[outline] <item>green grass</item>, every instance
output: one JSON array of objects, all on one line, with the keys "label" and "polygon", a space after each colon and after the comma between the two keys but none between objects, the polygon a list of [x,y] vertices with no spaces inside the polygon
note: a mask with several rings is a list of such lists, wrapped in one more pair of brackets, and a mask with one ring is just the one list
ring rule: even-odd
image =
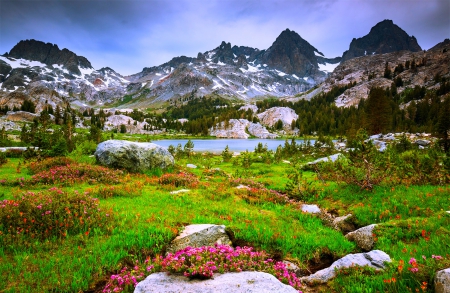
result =
[{"label": "green grass", "polygon": [[[240,242],[293,261],[305,268],[310,261],[330,254],[334,259],[360,251],[340,233],[326,226],[316,217],[303,213],[291,205],[262,202],[250,203],[244,199],[247,191],[236,189],[230,180],[242,177],[262,184],[270,189],[284,191],[288,180],[287,175],[294,166],[284,163],[254,163],[246,170],[232,162],[222,162],[221,156],[210,155],[179,159],[173,173],[183,170],[193,173],[200,179],[200,183],[188,193],[170,194],[171,190],[182,189],[158,185],[158,178],[163,172],[150,172],[146,175],[131,175],[128,182],[145,182],[140,196],[119,196],[100,200],[101,207],[115,211],[114,229],[108,233],[100,229],[92,231],[89,235],[71,235],[64,239],[49,239],[45,241],[35,241],[29,246],[18,246],[11,249],[0,247],[0,292],[33,292],[40,291],[77,292],[101,287],[109,276],[134,260],[144,260],[147,256],[162,253],[167,245],[186,224],[204,223],[223,224],[230,228]],[[377,238],[375,249],[383,250],[394,259],[394,264],[382,273],[366,269],[345,271],[326,286],[315,287],[319,292],[405,292],[406,288],[419,288],[415,280],[399,276],[394,286],[383,281],[395,275],[399,259],[408,262],[410,257],[420,258],[423,254],[430,260],[432,254],[444,256],[448,265],[450,246],[450,214],[446,213],[450,208],[450,186],[399,186],[394,188],[378,187],[372,192],[363,191],[351,186],[339,186],[332,182],[321,183],[312,172],[305,174],[309,180],[316,180],[317,192],[306,199],[340,215],[352,213],[358,226],[376,223],[380,224],[375,231]],[[0,179],[31,178],[24,166],[17,170],[19,159],[9,159],[8,163],[0,167]],[[10,198],[19,191],[17,187],[1,186],[1,200]],[[85,183],[62,188],[66,191],[82,191],[96,187]],[[46,190],[52,186],[35,185],[28,188],[35,191]],[[81,162],[93,162],[92,157],[72,157]],[[205,167],[218,168],[223,172],[205,173]],[[189,169],[185,167],[188,162],[197,165],[198,169]],[[116,188],[124,187],[126,183],[121,183]]]}]

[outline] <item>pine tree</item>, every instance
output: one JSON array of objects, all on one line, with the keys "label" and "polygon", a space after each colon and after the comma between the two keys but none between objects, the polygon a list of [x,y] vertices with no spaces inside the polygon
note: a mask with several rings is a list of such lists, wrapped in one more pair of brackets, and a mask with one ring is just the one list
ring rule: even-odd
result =
[{"label": "pine tree", "polygon": [[190,139],[189,139],[187,143],[185,144],[184,148],[184,152],[189,158],[193,154],[194,144]]},{"label": "pine tree", "polygon": [[390,125],[390,118],[391,110],[390,103],[385,91],[382,88],[376,87],[370,90],[368,99],[367,100],[367,111],[370,133],[374,134],[379,133],[383,133],[387,130]]}]

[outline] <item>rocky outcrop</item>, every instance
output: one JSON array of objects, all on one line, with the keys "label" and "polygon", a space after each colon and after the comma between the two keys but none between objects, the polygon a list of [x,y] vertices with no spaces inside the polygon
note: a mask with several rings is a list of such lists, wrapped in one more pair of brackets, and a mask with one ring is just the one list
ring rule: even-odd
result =
[{"label": "rocky outcrop", "polygon": [[250,137],[249,133],[254,136],[260,138],[275,138],[278,136],[269,132],[265,127],[258,123],[253,123],[245,119],[230,119],[227,126],[225,122],[218,124],[213,128],[211,128],[210,133],[211,136],[215,136],[219,138],[229,138],[246,139]]},{"label": "rocky outcrop", "polygon": [[97,162],[103,165],[114,168],[122,168],[132,172],[142,172],[156,168],[164,169],[174,165],[174,158],[167,149],[152,143],[141,143],[119,140],[109,140],[99,144],[94,155],[96,156]]},{"label": "rocky outcrop", "polygon": [[6,113],[5,119],[7,120],[15,122],[33,122],[33,120],[39,117],[39,115],[32,113],[24,111],[20,111],[14,112],[10,111]]},{"label": "rocky outcrop", "polygon": [[191,280],[184,276],[170,275],[163,273],[156,273],[149,276],[143,281],[137,284],[134,293],[171,293],[178,292],[201,293],[238,293],[247,292],[270,293],[276,292],[281,293],[294,293],[299,291],[288,285],[283,284],[273,276],[267,273],[261,272],[240,272],[238,273],[230,273],[214,275],[214,279],[201,280],[195,279]]},{"label": "rocky outcrop", "polygon": [[436,293],[450,293],[450,268],[448,268],[437,272],[435,278],[434,282],[435,290]]},{"label": "rocky outcrop", "polygon": [[290,128],[292,121],[298,119],[298,116],[293,109],[286,107],[273,107],[257,115],[258,118],[264,126],[265,125],[272,127],[280,120],[283,122],[283,127]]},{"label": "rocky outcrop", "polygon": [[385,269],[385,262],[391,262],[389,255],[382,251],[378,250],[374,250],[367,253],[350,254],[336,261],[329,267],[325,269],[319,271],[309,276],[301,278],[301,281],[310,284],[325,283],[336,276],[336,270],[343,268],[348,268],[354,266],[367,266],[371,267],[375,269]]},{"label": "rocky outcrop", "polygon": [[343,53],[342,61],[344,61],[357,57],[376,54],[381,54],[404,50],[415,52],[422,50],[414,36],[409,36],[406,32],[396,25],[394,24],[392,20],[385,20],[380,22],[370,29],[369,34],[361,38],[353,39],[348,50]]},{"label": "rocky outcrop", "polygon": [[358,247],[365,251],[369,251],[373,248],[374,244],[374,241],[373,230],[377,225],[375,224],[371,224],[373,225],[366,226],[358,229],[345,235],[346,238],[350,241],[354,241]]},{"label": "rocky outcrop", "polygon": [[244,119],[230,119],[228,123],[228,128],[225,122],[222,122],[218,125],[216,125],[216,128],[212,128],[210,131],[210,135],[212,136],[216,136],[218,138],[231,138],[246,139],[250,137],[250,135],[246,133],[246,129],[247,127],[250,123],[248,120]]},{"label": "rocky outcrop", "polygon": [[174,253],[187,247],[192,247],[213,246],[216,244],[230,245],[231,243],[230,239],[225,231],[225,225],[201,224],[195,224],[193,225],[189,225],[185,227],[181,234],[174,239],[167,248],[167,252]]},{"label": "rocky outcrop", "polygon": [[239,108],[239,111],[243,110],[246,111],[250,110],[254,113],[257,113],[258,109],[259,108],[255,105],[250,104],[246,105],[245,105]]},{"label": "rocky outcrop", "polygon": [[247,127],[248,132],[252,135],[258,138],[267,139],[273,139],[278,137],[278,135],[271,133],[263,126],[259,123],[249,123],[249,125]]}]

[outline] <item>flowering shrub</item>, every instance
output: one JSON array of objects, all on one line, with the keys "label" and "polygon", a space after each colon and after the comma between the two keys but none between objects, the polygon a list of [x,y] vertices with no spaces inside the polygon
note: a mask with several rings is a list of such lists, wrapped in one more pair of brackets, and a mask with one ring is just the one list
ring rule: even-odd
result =
[{"label": "flowering shrub", "polygon": [[48,158],[40,161],[34,161],[30,162],[27,166],[28,169],[31,174],[36,174],[40,172],[48,170],[51,168],[58,166],[64,166],[72,164],[77,164],[72,159],[65,157],[56,157],[52,158]]},{"label": "flowering shrub", "polygon": [[41,171],[33,176],[29,183],[34,184],[45,184],[52,185],[56,184],[69,185],[76,183],[88,182],[90,184],[104,183],[105,184],[116,184],[121,182],[121,176],[123,176],[123,171],[110,169],[105,167],[86,164],[69,164],[62,166],[57,166],[53,167],[48,170]]},{"label": "flowering shrub", "polygon": [[391,289],[396,289],[392,291],[401,292],[399,285],[395,283],[398,281],[400,282],[403,280],[413,280],[413,282],[408,282],[407,289],[408,291],[425,292],[431,289],[430,282],[433,278],[435,272],[445,268],[449,266],[449,260],[439,255],[433,255],[427,258],[424,254],[419,258],[417,259],[412,256],[406,264],[404,260],[399,260],[395,272],[391,278],[383,280]]},{"label": "flowering shrub", "polygon": [[181,186],[185,187],[194,188],[198,185],[199,181],[197,177],[194,175],[189,173],[183,172],[179,172],[181,173],[175,174],[170,173],[162,175],[159,180],[159,184],[164,185],[171,185],[175,187],[181,187]]},{"label": "flowering shrub", "polygon": [[114,185],[98,186],[84,190],[92,196],[100,198],[108,198],[120,196],[125,197],[136,197],[142,195],[142,189],[144,185],[141,181],[136,181],[120,185]]},{"label": "flowering shrub", "polygon": [[173,254],[169,253],[166,257],[158,256],[152,260],[149,257],[141,266],[137,261],[135,266],[131,270],[125,267],[116,275],[112,275],[110,279],[103,290],[104,293],[117,292],[136,286],[138,282],[144,279],[146,275],[160,271],[174,273],[179,273],[191,278],[211,278],[214,273],[236,272],[247,271],[260,271],[270,273],[286,284],[290,285],[298,290],[302,287],[301,283],[294,273],[289,273],[286,266],[283,262],[276,262],[268,257],[264,251],[256,252],[250,247],[236,247],[236,249],[226,245],[217,245],[213,247],[206,246],[198,248],[188,247]]},{"label": "flowering shrub", "polygon": [[3,245],[20,243],[30,239],[28,238],[43,240],[54,236],[63,238],[70,234],[84,233],[87,237],[92,229],[97,228],[105,228],[112,220],[111,212],[104,211],[98,207],[98,199],[91,197],[84,193],[68,193],[56,188],[52,188],[44,192],[27,192],[14,196],[14,200],[6,200],[0,201],[0,244]]}]

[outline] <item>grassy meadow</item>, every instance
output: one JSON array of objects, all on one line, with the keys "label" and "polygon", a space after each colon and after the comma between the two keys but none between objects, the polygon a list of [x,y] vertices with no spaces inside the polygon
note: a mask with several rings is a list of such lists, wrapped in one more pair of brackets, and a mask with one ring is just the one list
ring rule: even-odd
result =
[{"label": "grassy meadow", "polygon": [[[450,266],[450,211],[450,185],[429,183],[378,183],[369,191],[354,184],[342,182],[313,171],[299,171],[299,166],[320,155],[311,153],[275,159],[275,154],[248,153],[232,159],[221,154],[176,154],[176,165],[168,170],[153,170],[143,174],[131,174],[121,170],[113,170],[97,166],[93,157],[86,155],[73,155],[66,158],[51,158],[40,161],[9,158],[0,168],[0,292],[101,292],[112,274],[116,274],[124,267],[132,267],[164,253],[167,245],[185,225],[201,223],[224,224],[233,233],[233,245],[253,247],[255,251],[265,251],[276,260],[288,260],[300,266],[300,276],[328,266],[334,261],[348,254],[362,252],[340,232],[324,224],[317,216],[301,212],[298,202],[314,204],[336,216],[352,214],[356,227],[377,223],[375,248],[388,253],[393,261],[384,272],[356,267],[340,271],[334,280],[325,285],[303,288],[304,292],[433,292],[433,278],[436,271]],[[302,190],[300,194],[291,192],[292,183]],[[186,164],[196,164],[196,169],[187,168]],[[238,185],[246,185],[249,189],[238,189]],[[187,188],[188,192],[170,193]],[[133,291],[129,286],[124,291]]]}]

